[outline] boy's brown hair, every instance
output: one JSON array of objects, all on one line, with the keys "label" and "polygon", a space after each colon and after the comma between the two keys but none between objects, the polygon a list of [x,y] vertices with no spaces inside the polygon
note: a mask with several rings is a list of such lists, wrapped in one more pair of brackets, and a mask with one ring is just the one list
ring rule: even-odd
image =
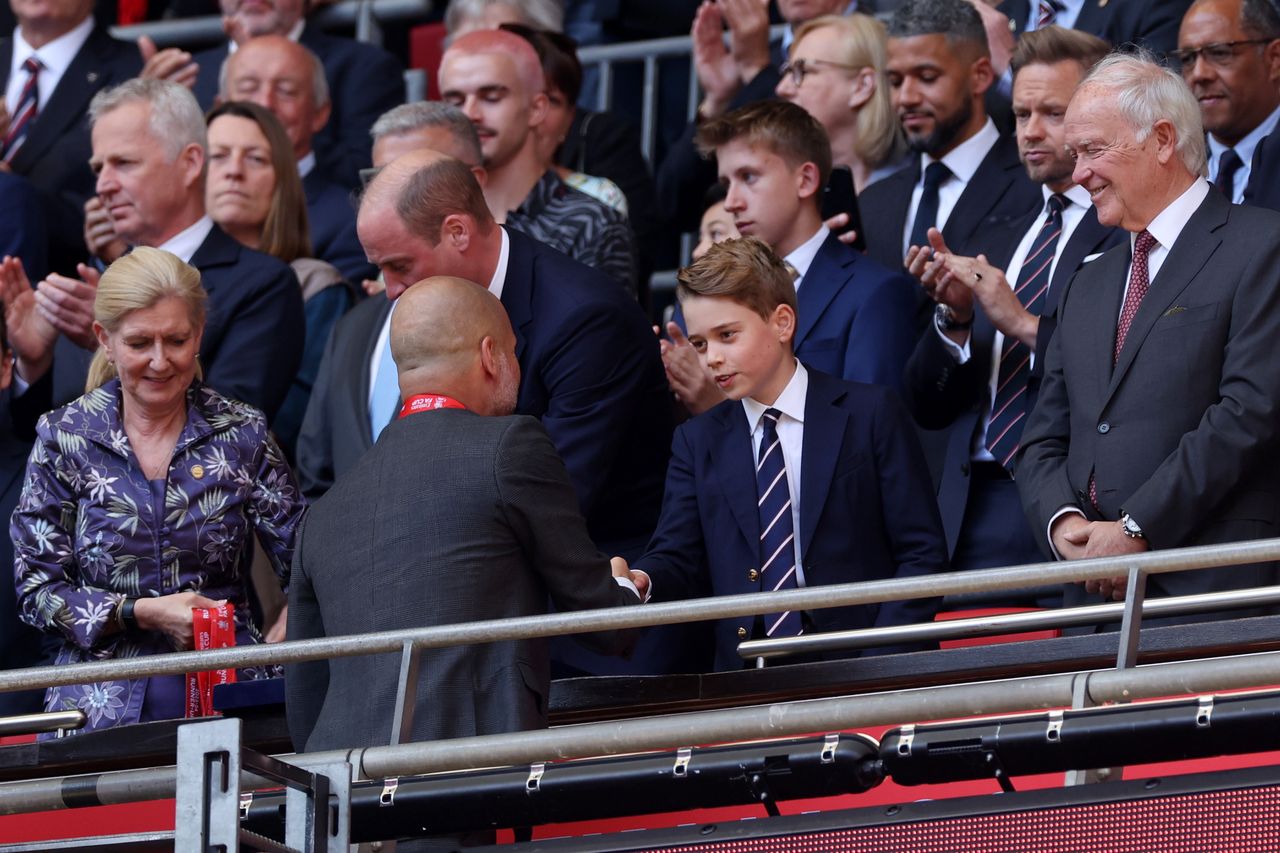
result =
[{"label": "boy's brown hair", "polygon": [[748,308],[767,321],[779,304],[788,305],[794,312],[797,308],[797,297],[792,275],[783,262],[766,243],[754,237],[742,237],[713,244],[703,256],[677,273],[677,297],[682,303],[692,296],[727,298]]},{"label": "boy's brown hair", "polygon": [[[825,187],[832,169],[832,157],[829,139],[823,126],[800,106],[785,101],[767,100],[754,102],[723,115],[706,121],[699,126],[695,138],[695,143],[702,157],[710,158],[717,148],[737,140],[763,147],[780,157],[793,169],[812,161],[818,168],[819,187]],[[820,198],[821,191],[814,196]]]}]

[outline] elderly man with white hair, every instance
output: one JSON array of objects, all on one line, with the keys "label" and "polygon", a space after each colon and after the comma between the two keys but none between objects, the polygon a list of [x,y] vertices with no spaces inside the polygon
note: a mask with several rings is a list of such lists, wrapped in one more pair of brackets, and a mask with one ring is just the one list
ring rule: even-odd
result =
[{"label": "elderly man with white hair", "polygon": [[[1206,152],[1199,107],[1179,76],[1142,57],[1112,54],[1095,68],[1073,96],[1065,116],[1066,146],[1076,161],[1073,180],[1089,191],[1101,223],[1130,231],[1130,239],[1080,269],[1064,296],[1038,403],[1025,430],[1017,481],[1031,523],[1057,558],[1117,557],[1143,551],[1280,536],[1280,481],[1274,476],[1280,456],[1280,373],[1272,357],[1280,331],[1280,214],[1232,205],[1204,179]],[[1276,584],[1274,563],[1151,576],[1147,589],[1153,595],[1178,595]],[[1069,588],[1066,603],[1125,597],[1124,577]]]}]

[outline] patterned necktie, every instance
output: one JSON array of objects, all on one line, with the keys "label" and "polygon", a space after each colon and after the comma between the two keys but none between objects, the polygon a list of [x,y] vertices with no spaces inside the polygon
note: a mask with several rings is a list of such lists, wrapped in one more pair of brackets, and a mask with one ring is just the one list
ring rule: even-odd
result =
[{"label": "patterned necktie", "polygon": [[382,345],[381,356],[369,400],[369,414],[372,437],[375,443],[383,429],[390,423],[400,398],[397,369],[391,352],[389,334]]},{"label": "patterned necktie", "polygon": [[923,188],[912,227],[909,246],[929,246],[927,235],[928,229],[935,226],[938,217],[939,199],[939,187],[952,173],[940,160],[929,164],[924,173]]},{"label": "patterned necktie", "polygon": [[1054,0],[1039,0],[1038,5],[1038,10],[1036,29],[1042,29],[1055,24],[1059,6]]},{"label": "patterned necktie", "polygon": [[[1128,286],[1117,328],[1113,357],[1113,365],[1117,362],[1124,345],[1133,320],[1149,288],[1149,252],[1158,242],[1148,231],[1144,230],[1136,237]],[[1095,509],[1098,509],[1097,490],[1095,474],[1091,473],[1089,484],[1089,498]]]},{"label": "patterned necktie", "polygon": [[[793,523],[790,492],[782,449],[777,431],[777,423],[781,413],[771,407],[764,412],[761,422],[763,432],[756,471],[759,497],[761,582],[764,589],[780,590],[797,588]],[[796,636],[802,633],[802,624],[799,612],[785,611],[764,616],[766,636]]]},{"label": "patterned necktie", "polygon": [[[1031,370],[1032,351],[1017,337],[1006,335],[1003,341],[991,416],[987,426],[986,447],[997,461],[1007,468],[1017,452],[1026,417],[1026,389]],[[1021,267],[1014,292],[1026,310],[1037,316],[1041,313],[1050,284],[1050,271],[1063,226],[1062,215],[1068,200],[1060,194],[1054,194],[1046,201],[1047,216]]]},{"label": "patterned necktie", "polygon": [[1243,164],[1242,160],[1234,148],[1227,148],[1219,156],[1217,176],[1214,183],[1223,193],[1229,201],[1233,201],[1235,196],[1234,187],[1234,177]]},{"label": "patterned necktie", "polygon": [[23,87],[14,113],[10,118],[9,129],[4,141],[1,157],[5,162],[9,162],[24,142],[29,128],[38,115],[39,92],[38,87],[38,75],[43,66],[39,59],[31,55],[23,62],[22,67],[28,75]]}]

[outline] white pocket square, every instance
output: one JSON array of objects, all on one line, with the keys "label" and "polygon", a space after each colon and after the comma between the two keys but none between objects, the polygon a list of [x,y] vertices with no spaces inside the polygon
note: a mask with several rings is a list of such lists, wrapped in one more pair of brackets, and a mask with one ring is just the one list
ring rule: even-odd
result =
[{"label": "white pocket square", "polygon": [[1100,252],[1089,255],[1083,258],[1080,264],[1086,264],[1091,262],[1101,257],[1103,253]]}]

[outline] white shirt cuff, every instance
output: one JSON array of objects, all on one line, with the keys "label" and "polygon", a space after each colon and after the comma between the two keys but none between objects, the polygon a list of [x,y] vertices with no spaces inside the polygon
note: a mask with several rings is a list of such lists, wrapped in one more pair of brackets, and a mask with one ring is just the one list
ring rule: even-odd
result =
[{"label": "white shirt cuff", "polygon": [[615,576],[614,579],[620,586],[631,591],[643,603],[647,603],[649,599],[648,595],[641,597],[638,589],[629,577],[623,577]]},{"label": "white shirt cuff", "polygon": [[1064,506],[1055,513],[1050,519],[1047,526],[1046,535],[1052,552],[1055,559],[1059,560],[1063,559],[1057,550],[1052,538],[1051,532],[1056,521],[1065,514],[1074,513],[1086,518],[1085,514],[1075,506]]},{"label": "white shirt cuff", "polygon": [[972,337],[971,333],[967,335],[963,346],[957,344],[949,337],[943,331],[938,325],[936,321],[931,323],[935,333],[941,341],[951,356],[955,359],[957,363],[962,365],[968,362],[971,357],[970,341]]}]

